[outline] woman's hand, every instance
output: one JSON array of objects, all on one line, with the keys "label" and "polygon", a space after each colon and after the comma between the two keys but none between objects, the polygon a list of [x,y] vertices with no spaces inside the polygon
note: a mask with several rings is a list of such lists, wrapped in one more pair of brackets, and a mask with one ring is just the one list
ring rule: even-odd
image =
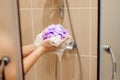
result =
[{"label": "woman's hand", "polygon": [[[60,47],[66,40],[70,38],[70,36],[68,36],[62,40],[60,44],[61,45],[55,46],[52,45],[50,40],[48,39],[44,40],[41,46],[39,46],[43,48],[43,52],[46,53],[52,51],[54,51],[60,48]],[[39,47],[38,46],[38,48],[39,48]]]}]

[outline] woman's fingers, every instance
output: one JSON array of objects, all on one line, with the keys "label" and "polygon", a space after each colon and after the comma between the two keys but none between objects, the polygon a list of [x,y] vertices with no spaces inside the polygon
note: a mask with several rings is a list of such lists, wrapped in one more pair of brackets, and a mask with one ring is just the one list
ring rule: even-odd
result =
[{"label": "woman's fingers", "polygon": [[65,36],[67,37],[62,40],[60,45],[58,46],[60,46],[64,43],[66,43],[64,42],[71,38],[71,36],[69,35],[67,36]]},{"label": "woman's fingers", "polygon": [[51,44],[51,40],[49,39],[44,40],[42,46],[45,47],[46,51],[53,51],[59,49],[64,42],[65,44],[65,40],[66,41],[72,37],[69,35],[67,36],[62,40],[58,46],[55,46]]}]

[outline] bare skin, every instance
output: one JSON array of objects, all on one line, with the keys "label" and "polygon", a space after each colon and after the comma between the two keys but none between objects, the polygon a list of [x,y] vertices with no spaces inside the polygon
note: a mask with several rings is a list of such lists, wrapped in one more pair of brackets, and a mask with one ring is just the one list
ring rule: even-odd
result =
[{"label": "bare skin", "polygon": [[69,39],[70,36],[67,36],[66,38],[62,40],[61,44],[57,47],[51,45],[49,40],[45,40],[41,46],[37,47],[34,46],[34,44],[31,44],[23,47],[23,53],[24,61],[23,59],[24,65],[24,73],[26,74],[34,64],[40,57],[48,52],[53,51],[59,48],[60,45],[64,43],[67,39]]}]

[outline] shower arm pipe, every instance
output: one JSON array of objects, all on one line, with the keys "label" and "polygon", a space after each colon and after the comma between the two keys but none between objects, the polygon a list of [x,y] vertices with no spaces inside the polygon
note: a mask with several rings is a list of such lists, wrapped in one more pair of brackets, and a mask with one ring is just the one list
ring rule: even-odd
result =
[{"label": "shower arm pipe", "polygon": [[105,51],[111,55],[112,65],[112,80],[116,79],[115,78],[115,77],[117,70],[117,66],[114,54],[111,48],[111,46],[105,45],[104,48]]},{"label": "shower arm pipe", "polygon": [[[68,16],[70,24],[72,34],[74,41],[75,44],[74,44],[77,50],[78,57],[80,69],[80,80],[83,80],[82,69],[81,64],[80,53],[78,47],[76,43],[77,43],[77,41],[75,37],[74,28],[73,27],[72,20],[69,7],[68,0],[65,0],[65,3],[67,8]],[[73,48],[74,48],[74,47],[73,46]]]},{"label": "shower arm pipe", "polygon": [[59,7],[60,13],[60,17],[63,18],[64,18],[64,5],[62,1],[63,0],[58,0]]}]

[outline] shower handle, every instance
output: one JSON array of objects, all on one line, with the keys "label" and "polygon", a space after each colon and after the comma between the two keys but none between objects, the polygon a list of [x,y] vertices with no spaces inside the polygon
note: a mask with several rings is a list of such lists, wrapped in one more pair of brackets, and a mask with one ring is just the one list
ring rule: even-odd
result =
[{"label": "shower handle", "polygon": [[104,49],[105,51],[111,55],[112,65],[112,80],[116,79],[115,78],[115,77],[117,70],[117,66],[114,54],[110,46],[106,45],[105,44]]},{"label": "shower handle", "polygon": [[72,42],[67,46],[65,48],[66,51],[72,51],[75,47],[76,49],[76,45],[75,42]]},{"label": "shower handle", "polygon": [[5,75],[5,68],[8,64],[10,62],[10,58],[8,56],[4,56],[0,61],[0,63],[2,74],[2,80],[6,80]]}]

